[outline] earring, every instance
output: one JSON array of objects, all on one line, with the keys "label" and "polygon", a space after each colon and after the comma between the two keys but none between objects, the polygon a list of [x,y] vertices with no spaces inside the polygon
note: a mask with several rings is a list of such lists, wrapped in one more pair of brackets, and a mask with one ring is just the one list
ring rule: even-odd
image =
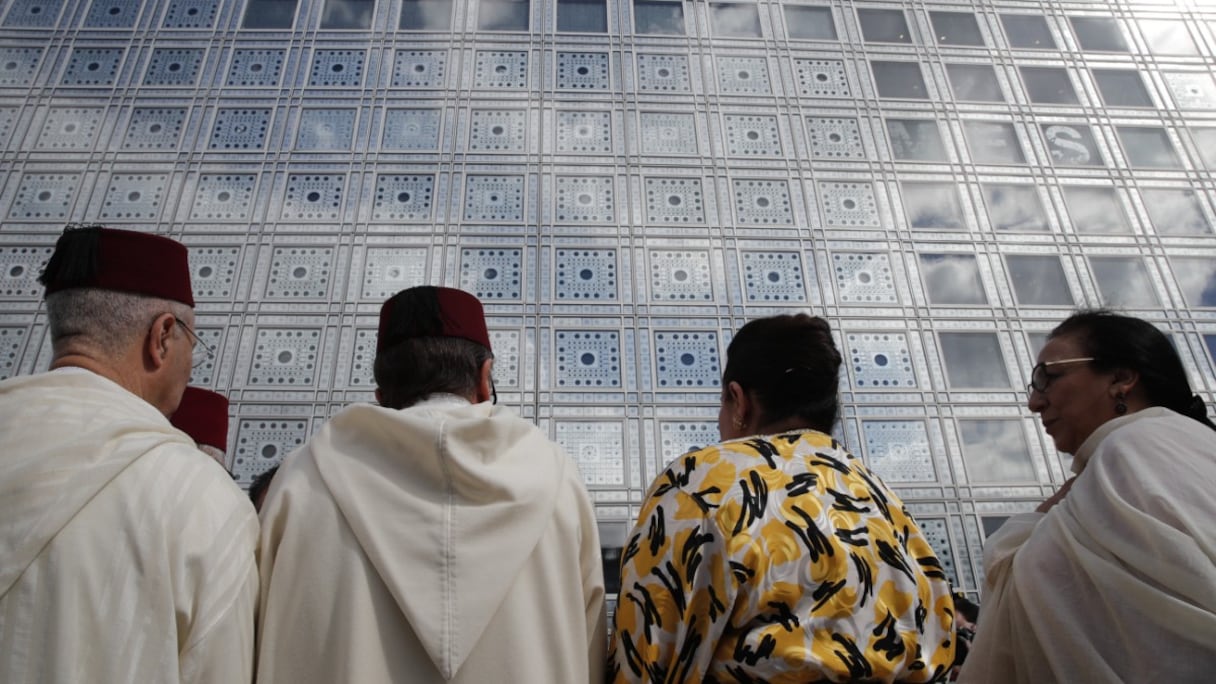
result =
[{"label": "earring", "polygon": [[1115,395],[1116,403],[1114,408],[1116,413],[1121,416],[1127,413],[1128,408],[1125,402],[1125,396],[1121,391]]}]

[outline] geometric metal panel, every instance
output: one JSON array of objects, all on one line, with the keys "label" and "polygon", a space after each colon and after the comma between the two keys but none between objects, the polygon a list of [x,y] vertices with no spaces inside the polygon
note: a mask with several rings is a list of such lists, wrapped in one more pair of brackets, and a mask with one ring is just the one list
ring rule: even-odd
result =
[{"label": "geometric metal panel", "polygon": [[765,156],[780,157],[782,150],[778,130],[777,118],[772,116],[728,115],[724,115],[724,125],[726,136],[726,146],[728,154],[742,156]]},{"label": "geometric metal panel", "polygon": [[744,274],[744,283],[748,301],[776,302],[785,301],[802,302],[806,300],[801,256],[796,252],[741,252]]},{"label": "geometric metal panel", "polygon": [[99,213],[100,219],[153,219],[157,217],[165,195],[169,178],[165,175],[114,174],[105,193],[104,204]]},{"label": "geometric metal panel", "polygon": [[834,253],[832,257],[839,302],[846,304],[898,304],[898,299],[888,254],[881,253]]},{"label": "geometric metal panel", "polygon": [[1216,85],[1208,71],[1202,72],[1167,72],[1163,74],[1166,83],[1178,107],[1190,109],[1211,109],[1216,108]]},{"label": "geometric metal panel", "polygon": [[270,124],[271,110],[267,108],[238,109],[232,108],[220,108],[215,120],[209,148],[234,150],[251,149],[261,149],[265,144]]},{"label": "geometric metal panel", "polygon": [[164,28],[181,29],[204,29],[213,27],[218,13],[219,0],[169,0],[164,22]]},{"label": "geometric metal panel", "polygon": [[115,81],[124,52],[121,48],[78,48],[74,49],[62,79],[62,85],[92,86],[113,85]]},{"label": "geometric metal panel", "polygon": [[20,220],[27,219],[60,220],[68,217],[68,208],[78,193],[78,187],[81,179],[79,174],[71,173],[24,174],[9,212],[9,218]]},{"label": "geometric metal panel", "polygon": [[492,89],[525,89],[528,84],[528,53],[524,51],[476,51],[474,87]]},{"label": "geometric metal panel", "polygon": [[9,5],[8,11],[5,15],[3,26],[8,27],[37,28],[54,27],[64,4],[64,0],[13,0]]},{"label": "geometric metal panel", "polygon": [[355,331],[354,348],[351,354],[351,370],[346,383],[352,387],[375,387],[374,368],[378,331],[373,329],[360,329]]},{"label": "geometric metal panel", "polygon": [[285,220],[329,221],[339,219],[346,180],[345,174],[289,174],[287,182],[286,194],[282,202],[280,217]]},{"label": "geometric metal panel", "polygon": [[557,111],[556,148],[558,152],[581,152],[610,153],[612,149],[611,128],[611,114],[606,112],[572,111]]},{"label": "geometric metal panel", "polygon": [[42,48],[24,47],[2,47],[0,51],[0,86],[7,87],[18,87],[32,85],[34,75],[39,65],[43,52]]},{"label": "geometric metal panel", "polygon": [[868,466],[888,482],[931,482],[936,480],[926,427],[924,421],[904,420],[863,420],[861,424]]},{"label": "geometric metal panel", "polygon": [[391,109],[386,112],[382,148],[388,151],[413,150],[436,150],[439,144],[440,128],[440,111],[436,109]]},{"label": "geometric metal panel", "polygon": [[582,330],[556,330],[555,334],[556,342],[556,379],[558,387],[601,388],[621,387],[621,370],[620,333],[616,331]]},{"label": "geometric metal panel", "polygon": [[706,445],[715,443],[720,440],[719,429],[716,422],[690,423],[664,421],[659,424],[661,451],[660,459],[672,459],[693,450],[698,450]]},{"label": "geometric metal panel", "polygon": [[825,117],[807,116],[806,121],[809,134],[809,142],[812,159],[865,159],[865,154],[857,118]]},{"label": "geometric metal panel", "polygon": [[259,475],[280,464],[283,457],[303,444],[308,437],[308,420],[258,419],[243,419],[238,423],[231,469],[238,484],[246,487]]},{"label": "geometric metal panel", "polygon": [[[5,326],[0,328],[0,380],[4,380],[14,376],[21,358],[21,351],[24,346],[28,330],[24,327],[13,327]],[[0,283],[4,282],[3,274],[0,274]]]},{"label": "geometric metal panel", "polygon": [[556,182],[555,219],[560,222],[573,223],[610,223],[614,221],[614,205],[613,180],[611,176],[582,176],[568,177],[558,176]]},{"label": "geometric metal panel", "polygon": [[646,206],[646,222],[651,223],[702,223],[705,221],[701,180],[697,178],[645,178]]},{"label": "geometric metal panel", "polygon": [[901,333],[848,333],[846,337],[849,365],[853,375],[853,386],[857,389],[895,389],[917,387],[917,382],[913,371],[906,335]]},{"label": "geometric metal panel", "polygon": [[238,262],[241,251],[239,247],[207,247],[194,245],[189,249],[189,262],[194,295],[196,299],[230,300],[234,293],[234,286],[237,280]]},{"label": "geometric metal panel", "polygon": [[727,94],[771,94],[772,91],[769,78],[767,60],[762,57],[723,56],[717,58],[718,84],[720,92]]},{"label": "geometric metal panel", "polygon": [[257,177],[251,174],[202,174],[199,178],[190,215],[191,220],[200,221],[245,221],[251,218]]},{"label": "geometric metal panel", "polygon": [[0,143],[7,143],[10,135],[17,120],[19,110],[15,107],[0,107]]},{"label": "geometric metal panel", "polygon": [[873,186],[867,182],[831,181],[819,181],[818,186],[826,227],[846,228],[869,227],[880,227],[877,203]]},{"label": "geometric metal panel", "polygon": [[521,347],[520,343],[521,333],[517,330],[488,330],[491,346],[494,351],[493,377],[498,388],[518,390],[520,386],[519,378],[521,365],[520,360]]},{"label": "geometric metal panel", "polygon": [[186,109],[169,107],[140,107],[134,109],[122,146],[124,150],[173,150],[179,145],[187,114]]},{"label": "geometric metal panel", "polygon": [[273,87],[279,85],[287,52],[282,49],[236,49],[233,54],[233,58],[226,82],[226,86]]},{"label": "geometric metal panel", "polygon": [[785,180],[736,179],[732,182],[736,214],[740,224],[757,225],[793,225],[793,219],[789,183]]},{"label": "geometric metal panel", "polygon": [[143,84],[147,86],[189,86],[194,85],[199,75],[205,54],[203,49],[157,48],[153,52],[146,71]]},{"label": "geometric metal panel", "polygon": [[41,296],[44,288],[37,280],[49,259],[52,247],[24,247],[10,246],[0,248],[0,296],[24,298]]},{"label": "geometric metal panel", "polygon": [[264,328],[257,330],[255,347],[247,381],[250,385],[307,387],[314,384],[316,377],[317,356],[321,333],[318,329],[292,329]]},{"label": "geometric metal panel", "polygon": [[435,178],[430,174],[404,175],[382,174],[377,177],[372,219],[379,221],[426,221],[431,219]]},{"label": "geometric metal panel", "polygon": [[525,136],[527,128],[527,111],[521,110],[485,109],[487,110],[473,110],[470,128],[469,151],[525,152]]},{"label": "geometric metal panel", "polygon": [[798,83],[798,94],[803,97],[822,97],[845,98],[850,97],[851,93],[843,61],[837,60],[807,59],[795,59],[795,72]]},{"label": "geometric metal panel", "polygon": [[103,109],[88,107],[52,107],[49,111],[35,146],[39,150],[91,150],[95,144],[102,123]]},{"label": "geometric metal panel", "polygon": [[315,54],[310,74],[309,85],[323,87],[327,86],[336,87],[359,87],[367,54],[361,50],[318,50]]},{"label": "geometric metal panel", "polygon": [[464,219],[468,221],[507,221],[518,222],[523,220],[523,206],[524,176],[504,176],[470,175],[466,179],[466,189]]},{"label": "geometric metal panel", "polygon": [[607,53],[583,53],[559,52],[557,56],[557,89],[593,90],[608,90],[610,86],[609,65],[609,57]]},{"label": "geometric metal panel", "polygon": [[697,250],[674,251],[666,250],[655,250],[648,253],[651,266],[651,295],[654,300],[673,301],[710,301],[713,297],[709,256],[708,252]]},{"label": "geometric metal panel", "polygon": [[640,114],[641,138],[641,149],[645,154],[674,154],[695,155],[698,149],[694,114],[689,113],[644,112]]},{"label": "geometric metal panel", "polygon": [[638,54],[636,58],[638,77],[638,90],[645,91],[676,93],[684,93],[691,92],[691,84],[688,57],[684,55],[658,54]]},{"label": "geometric metal panel", "polygon": [[363,270],[363,282],[361,298],[370,301],[382,301],[404,289],[425,283],[426,275],[428,250],[424,248],[388,247],[367,248]]},{"label": "geometric metal panel", "polygon": [[554,422],[555,440],[574,461],[585,485],[623,485],[625,471],[623,462],[626,451],[623,444],[623,426],[618,422],[591,422],[564,420]]},{"label": "geometric metal panel", "polygon": [[139,0],[93,0],[84,21],[84,26],[94,28],[130,28],[134,26],[138,16],[140,8],[143,3]]},{"label": "geometric metal panel", "polygon": [[396,88],[440,88],[444,85],[447,57],[446,51],[434,50],[400,50],[395,55],[392,84]]},{"label": "geometric metal panel", "polygon": [[556,294],[558,299],[601,300],[617,300],[617,288],[616,249],[557,249],[555,257],[556,283]]},{"label": "geometric metal panel", "polygon": [[522,293],[522,249],[473,248],[462,249],[460,277],[461,288],[474,294],[480,299],[489,301],[500,300],[519,300]]},{"label": "geometric metal panel", "polygon": [[655,358],[658,386],[668,388],[711,388],[720,386],[721,371],[718,354],[717,333],[711,331],[691,332],[654,332]]},{"label": "geometric metal panel", "polygon": [[265,296],[271,298],[302,299],[324,299],[327,295],[330,276],[333,270],[334,247],[275,247],[271,256],[271,266],[265,291]]},{"label": "geometric metal panel", "polygon": [[[960,586],[957,577],[953,549],[950,539],[946,521],[938,518],[927,518],[917,515],[917,521],[925,540],[929,543],[941,565],[942,569],[952,586]],[[893,477],[888,473],[890,469],[880,469],[872,460],[870,467],[886,481],[902,482],[914,480],[901,480],[898,474]],[[928,444],[924,445],[927,454]]]},{"label": "geometric metal panel", "polygon": [[303,150],[349,150],[353,141],[355,125],[356,109],[305,109],[301,114],[296,149]]}]

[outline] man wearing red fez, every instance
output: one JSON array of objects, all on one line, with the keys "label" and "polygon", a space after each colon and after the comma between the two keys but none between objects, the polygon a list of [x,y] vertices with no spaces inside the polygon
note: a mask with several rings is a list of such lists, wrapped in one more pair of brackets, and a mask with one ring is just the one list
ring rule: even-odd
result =
[{"label": "man wearing red fez", "polygon": [[173,426],[186,433],[196,444],[199,450],[216,460],[222,466],[226,466],[226,457],[228,426],[228,411],[229,403],[226,397],[216,392],[196,387],[186,387],[178,407],[170,419]]},{"label": "man wearing red fez", "polygon": [[209,352],[195,336],[193,303],[186,246],[161,236],[92,226],[65,230],[42,274],[53,354],[49,372],[5,380],[0,390],[0,682],[248,682],[252,679],[254,611],[257,597],[256,513],[231,478],[166,418],[177,409],[196,357]]},{"label": "man wearing red fez", "polygon": [[605,645],[604,591],[597,526],[589,499],[573,461],[535,426],[494,403],[491,346],[481,303],[468,293],[449,288],[415,287],[396,294],[382,307],[374,368],[379,405],[352,405],[333,418],[307,444],[283,460],[262,508],[258,675],[259,683],[412,682],[575,684],[602,682]]}]

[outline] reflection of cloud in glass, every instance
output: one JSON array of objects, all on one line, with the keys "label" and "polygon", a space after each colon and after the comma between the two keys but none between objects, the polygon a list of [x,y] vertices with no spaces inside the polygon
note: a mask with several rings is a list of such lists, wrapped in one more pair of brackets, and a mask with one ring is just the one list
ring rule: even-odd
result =
[{"label": "reflection of cloud in glass", "polygon": [[969,480],[976,483],[991,482],[1016,482],[1035,481],[1036,477],[1030,456],[1021,421],[992,419],[984,420],[959,419],[958,423],[962,440],[963,456]]},{"label": "reflection of cloud in glass", "polygon": [[920,267],[929,303],[939,305],[980,305],[987,304],[987,298],[980,279],[976,257],[971,255],[951,254],[921,254],[920,259]]},{"label": "reflection of cloud in glass", "polygon": [[951,87],[957,99],[969,101],[998,102],[1004,102],[1005,98],[1002,92],[995,71],[991,65],[981,64],[947,64],[946,68]]},{"label": "reflection of cloud in glass", "polygon": [[529,27],[529,3],[525,0],[480,0],[478,11],[478,26],[480,30],[526,31]]},{"label": "reflection of cloud in glass", "polygon": [[919,120],[887,119],[886,123],[894,157],[899,160],[918,161],[948,161],[936,121]]},{"label": "reflection of cloud in glass", "polygon": [[837,40],[838,38],[830,7],[815,7],[800,5],[792,5],[784,4],[783,8],[786,21],[788,37],[795,39],[820,40]]},{"label": "reflection of cloud in glass", "polygon": [[1080,187],[1063,187],[1063,193],[1068,212],[1077,231],[1081,233],[1128,233],[1133,232],[1114,190],[1110,188]]},{"label": "reflection of cloud in glass", "polygon": [[1199,53],[1184,21],[1138,19],[1137,23],[1151,52],[1155,54],[1188,55],[1198,55]]},{"label": "reflection of cloud in glass", "polygon": [[1012,124],[996,122],[968,121],[963,124],[967,143],[975,162],[989,164],[1025,164],[1026,160]]},{"label": "reflection of cloud in glass", "polygon": [[1138,308],[1156,307],[1160,304],[1145,266],[1139,257],[1090,257],[1089,261],[1104,305],[1116,308]]},{"label": "reflection of cloud in glass", "polygon": [[607,7],[606,0],[557,0],[557,30],[563,32],[603,33],[607,32]]},{"label": "reflection of cloud in glass", "polygon": [[1042,129],[1053,163],[1061,165],[1086,166],[1102,165],[1103,161],[1090,130],[1088,126],[1077,124],[1043,124]]},{"label": "reflection of cloud in glass", "polygon": [[901,193],[909,227],[917,229],[964,230],[964,226],[960,204],[955,186],[945,183],[906,182],[901,184]]},{"label": "reflection of cloud in glass", "polygon": [[1195,192],[1191,190],[1159,188],[1141,190],[1143,202],[1153,226],[1159,235],[1181,235],[1211,233],[1211,227],[1202,210]]},{"label": "reflection of cloud in glass", "polygon": [[1116,19],[1105,17],[1071,16],[1069,18],[1079,43],[1083,51],[1130,52]]},{"label": "reflection of cloud in glass", "polygon": [[1204,165],[1209,169],[1216,170],[1216,128],[1191,128],[1191,134]]},{"label": "reflection of cloud in glass", "polygon": [[405,30],[423,30],[440,31],[449,30],[451,26],[452,6],[451,0],[403,0],[400,21],[400,29]]},{"label": "reflection of cloud in glass", "polygon": [[712,31],[714,36],[737,37],[762,37],[758,8],[755,4],[732,3],[715,3],[709,5]]},{"label": "reflection of cloud in glass", "polygon": [[290,29],[294,23],[297,6],[297,0],[249,0],[243,20],[243,27],[250,29]]},{"label": "reflection of cloud in glass", "polygon": [[1021,255],[1006,255],[1006,261],[1009,275],[1019,304],[1041,306],[1070,306],[1074,304],[1060,260],[1055,256]]},{"label": "reflection of cloud in glass", "polygon": [[1180,288],[1188,304],[1193,307],[1216,307],[1216,259],[1208,258],[1180,257],[1174,257],[1169,259]]},{"label": "reflection of cloud in glass", "polygon": [[321,29],[366,29],[370,27],[375,5],[373,0],[326,0],[321,22]]},{"label": "reflection of cloud in glass", "polygon": [[911,43],[912,40],[908,26],[902,10],[870,9],[864,9],[858,8],[857,13],[863,35],[863,39],[867,42],[880,42]]},{"label": "reflection of cloud in glass", "polygon": [[1117,130],[1129,162],[1134,167],[1167,168],[1180,168],[1181,162],[1168,136],[1163,128],[1118,126]]},{"label": "reflection of cloud in glass", "polygon": [[990,223],[994,229],[1023,232],[1044,232],[1050,229],[1040,198],[1034,186],[1028,185],[994,184],[984,184],[983,189]]},{"label": "reflection of cloud in glass", "polygon": [[998,340],[995,333],[950,332],[940,332],[938,336],[950,386],[955,389],[965,388],[988,389],[1009,389],[1010,382],[1001,352]]},{"label": "reflection of cloud in glass", "polygon": [[641,0],[634,0],[635,31],[640,34],[652,34],[683,35],[685,31],[684,25],[683,2]]}]

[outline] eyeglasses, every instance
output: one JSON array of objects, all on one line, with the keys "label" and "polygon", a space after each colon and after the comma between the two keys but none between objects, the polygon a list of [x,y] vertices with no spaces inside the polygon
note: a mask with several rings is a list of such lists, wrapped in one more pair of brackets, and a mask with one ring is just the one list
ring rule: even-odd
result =
[{"label": "eyeglasses", "polygon": [[213,349],[204,343],[192,329],[183,321],[179,318],[173,317],[176,322],[188,335],[192,340],[192,367],[196,368],[215,358],[215,353]]},{"label": "eyeglasses", "polygon": [[1048,368],[1052,366],[1094,361],[1095,357],[1080,357],[1074,358],[1041,362],[1033,367],[1031,375],[1031,380],[1027,387],[1028,394],[1034,391],[1041,393],[1045,393],[1053,381],[1058,378],[1061,374],[1057,374],[1053,375],[1048,373]]}]

